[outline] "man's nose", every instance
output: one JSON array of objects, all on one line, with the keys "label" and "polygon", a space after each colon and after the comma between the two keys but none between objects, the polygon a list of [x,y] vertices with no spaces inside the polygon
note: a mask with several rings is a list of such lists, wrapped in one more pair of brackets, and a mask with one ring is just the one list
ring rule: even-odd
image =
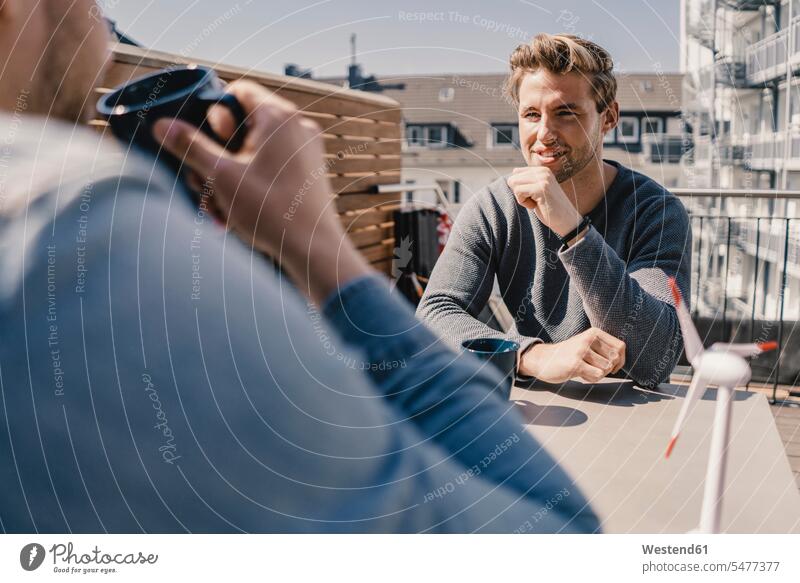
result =
[{"label": "man's nose", "polygon": [[541,119],[537,129],[536,135],[538,143],[547,144],[552,143],[557,141],[557,136],[553,127],[553,121],[550,117],[544,116]]}]

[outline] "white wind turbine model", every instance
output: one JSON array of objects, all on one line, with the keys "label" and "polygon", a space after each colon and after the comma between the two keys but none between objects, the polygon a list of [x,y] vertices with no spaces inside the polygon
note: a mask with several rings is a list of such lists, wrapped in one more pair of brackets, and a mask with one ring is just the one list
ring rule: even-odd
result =
[{"label": "white wind turbine model", "polygon": [[697,533],[720,533],[720,523],[730,429],[734,388],[746,384],[751,376],[751,368],[745,359],[777,348],[777,342],[742,344],[714,343],[708,350],[704,350],[701,340],[683,300],[678,286],[674,278],[670,278],[670,284],[684,341],[686,357],[693,367],[694,374],[666,451],[666,458],[670,456],[689,411],[704,393],[707,385],[716,385],[718,389],[710,452],[705,481],[700,523]]}]

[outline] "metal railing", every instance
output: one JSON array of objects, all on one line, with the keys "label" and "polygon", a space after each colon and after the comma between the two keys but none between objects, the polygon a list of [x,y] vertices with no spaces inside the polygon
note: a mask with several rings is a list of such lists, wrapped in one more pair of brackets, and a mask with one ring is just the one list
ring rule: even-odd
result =
[{"label": "metal railing", "polygon": [[750,140],[751,144],[747,148],[749,164],[754,169],[765,169],[772,170],[781,169],[785,165],[791,170],[800,170],[800,130],[794,125],[786,130],[769,134],[753,136]]},{"label": "metal railing", "polygon": [[697,72],[700,91],[707,91],[716,83],[737,88],[747,88],[750,84],[747,74],[747,66],[744,58],[739,58],[731,56],[722,56],[713,63],[701,68]]},{"label": "metal railing", "polygon": [[701,136],[688,144],[690,149],[685,150],[684,157],[691,152],[691,158],[690,162],[704,166],[711,164],[740,165],[749,164],[752,157],[753,148],[750,144],[746,144],[727,136],[721,137],[712,145],[711,141],[709,136]]},{"label": "metal railing", "polygon": [[691,147],[691,141],[689,137],[679,134],[658,133],[656,134],[644,134],[642,138],[642,154],[643,158],[646,163],[679,163],[682,157]]},{"label": "metal railing", "polygon": [[[747,81],[752,84],[759,84],[776,78],[786,74],[786,67],[787,61],[792,62],[800,55],[800,17],[794,17],[791,22],[790,26],[764,38],[746,49],[746,57]],[[792,41],[790,46],[790,29]]]},{"label": "metal railing", "polygon": [[706,343],[736,341],[745,342],[775,340],[780,344],[778,353],[761,357],[753,362],[754,379],[772,385],[772,400],[776,401],[778,385],[788,385],[790,397],[800,397],[797,386],[800,381],[800,296],[800,271],[800,191],[692,189],[674,189],[689,211],[693,229],[692,270],[692,315]]},{"label": "metal railing", "polygon": [[747,146],[749,162],[752,168],[765,169],[775,169],[781,166],[784,158],[785,132],[773,132],[773,133],[754,135],[750,140],[750,144]]},{"label": "metal railing", "polygon": [[696,139],[694,145],[693,160],[702,164],[714,163],[743,165],[752,169],[761,170],[781,170],[785,166],[790,170],[800,170],[800,131],[795,127],[783,131],[771,132],[745,136],[725,136],[718,139],[712,152],[711,143],[707,136]]},{"label": "metal railing", "polygon": [[780,0],[720,0],[720,5],[725,6],[733,10],[740,11],[755,11],[764,6],[773,5],[780,2]]}]

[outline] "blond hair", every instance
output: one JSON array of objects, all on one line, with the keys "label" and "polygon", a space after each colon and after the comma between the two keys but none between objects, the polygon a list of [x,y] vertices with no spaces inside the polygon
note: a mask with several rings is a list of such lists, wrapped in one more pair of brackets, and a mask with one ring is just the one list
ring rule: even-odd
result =
[{"label": "blond hair", "polygon": [[589,80],[594,94],[597,111],[602,113],[616,98],[617,83],[613,71],[613,60],[607,51],[595,43],[570,34],[559,34],[553,35],[542,33],[535,36],[530,44],[518,46],[510,56],[509,61],[511,72],[505,87],[505,91],[515,104],[519,105],[519,86],[524,76],[543,68],[551,72],[563,74],[576,71]]}]

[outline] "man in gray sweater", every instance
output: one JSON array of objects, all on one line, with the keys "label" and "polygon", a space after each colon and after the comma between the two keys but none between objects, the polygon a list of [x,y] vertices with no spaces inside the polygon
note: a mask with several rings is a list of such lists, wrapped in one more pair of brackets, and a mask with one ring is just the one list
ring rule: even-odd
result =
[{"label": "man in gray sweater", "polygon": [[[650,178],[603,158],[603,136],[618,123],[619,113],[612,59],[606,51],[594,43],[569,35],[539,34],[530,45],[520,45],[512,55],[508,93],[518,106],[520,146],[527,165],[496,181],[470,199],[460,211],[452,235],[433,272],[417,312],[451,345],[476,337],[508,337],[520,343],[518,374],[557,384],[575,376],[591,383],[605,376],[623,374],[646,388],[667,380],[680,354],[681,335],[667,280],[674,275],[686,298],[690,297],[691,232],[687,212],[679,200]],[[492,292],[495,277],[515,325],[505,335],[476,320]]]}]

